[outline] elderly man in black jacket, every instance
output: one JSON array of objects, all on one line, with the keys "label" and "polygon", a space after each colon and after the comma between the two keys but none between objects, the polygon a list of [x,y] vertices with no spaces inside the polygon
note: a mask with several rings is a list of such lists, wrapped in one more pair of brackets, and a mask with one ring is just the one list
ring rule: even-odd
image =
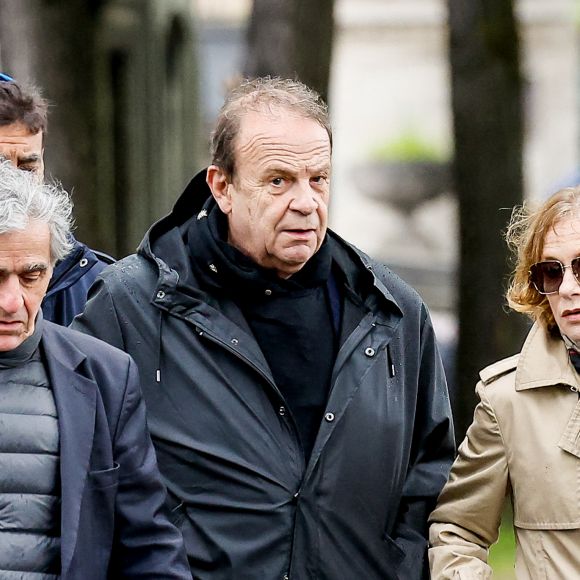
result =
[{"label": "elderly man in black jacket", "polygon": [[54,580],[160,579],[191,580],[180,533],[170,522],[164,508],[166,493],[158,471],[154,450],[146,427],[145,410],[139,388],[136,366],[129,356],[105,343],[44,320],[40,309],[55,263],[70,251],[70,199],[60,188],[43,185],[30,174],[13,168],[8,161],[1,161],[0,166],[0,578]]},{"label": "elderly man in black jacket", "polygon": [[219,116],[213,138],[213,164],[193,179],[171,213],[153,226],[135,254],[106,269],[97,280],[84,313],[73,324],[133,354],[140,368],[151,430],[163,477],[169,488],[174,517],[183,531],[193,576],[202,579],[416,579],[425,577],[427,517],[447,476],[453,456],[452,424],[446,385],[429,315],[419,296],[391,272],[326,229],[331,171],[331,132],[326,107],[315,93],[298,82],[270,78],[244,82],[230,93]]}]

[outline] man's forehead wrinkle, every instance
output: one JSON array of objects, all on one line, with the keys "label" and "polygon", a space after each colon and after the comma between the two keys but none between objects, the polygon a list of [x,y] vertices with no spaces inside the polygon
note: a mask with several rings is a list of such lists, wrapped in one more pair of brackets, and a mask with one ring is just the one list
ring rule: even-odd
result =
[{"label": "man's forehead wrinkle", "polygon": [[273,147],[269,147],[265,150],[260,152],[264,157],[268,157],[280,155],[286,155],[290,157],[297,157],[299,158],[321,156],[319,157],[329,156],[329,149],[323,146],[314,146],[307,149],[303,148],[297,150],[284,144],[280,144],[279,146]]},{"label": "man's forehead wrinkle", "polygon": [[258,133],[251,136],[246,142],[239,145],[239,151],[242,153],[252,149],[262,148],[283,148],[291,152],[297,149],[301,151],[306,147],[312,147],[307,152],[311,150],[328,148],[326,149],[330,149],[330,144],[328,140],[323,138],[319,139],[315,139],[307,143],[291,143],[286,139],[282,141],[280,139],[268,134]]},{"label": "man's forehead wrinkle", "polygon": [[322,148],[316,148],[306,151],[296,152],[283,146],[276,148],[270,148],[266,151],[247,155],[248,161],[257,164],[258,166],[271,165],[281,165],[291,167],[307,165],[310,166],[330,166],[331,160],[329,151]]},{"label": "man's forehead wrinkle", "polygon": [[323,152],[309,152],[305,155],[289,155],[287,150],[282,149],[275,151],[270,151],[255,162],[258,166],[268,170],[278,170],[302,168],[309,170],[313,169],[320,170],[328,170],[331,165],[330,157]]}]

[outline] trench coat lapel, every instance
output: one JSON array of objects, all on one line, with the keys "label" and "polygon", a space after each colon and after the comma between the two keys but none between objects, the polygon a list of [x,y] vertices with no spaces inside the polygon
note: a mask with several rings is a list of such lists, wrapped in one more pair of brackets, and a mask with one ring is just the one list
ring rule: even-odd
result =
[{"label": "trench coat lapel", "polygon": [[57,409],[60,441],[61,506],[61,555],[62,577],[66,578],[76,545],[83,491],[86,481],[93,442],[94,432],[97,387],[94,382],[76,371],[86,357],[68,340],[60,335],[53,325],[46,324],[43,336],[43,345],[47,361],[48,372],[53,390]]},{"label": "trench coat lapel", "polygon": [[[580,379],[570,360],[567,349],[560,338],[555,338],[548,334],[542,326],[536,323],[532,328],[525,342],[520,355],[516,372],[515,385],[516,391],[558,386],[562,388],[567,388],[576,393],[580,393]],[[580,458],[580,397],[576,404],[569,418],[558,444],[561,449],[575,456]]]},{"label": "trench coat lapel", "polygon": [[570,453],[580,459],[580,399],[579,399],[569,419],[558,445],[562,449],[567,452]]}]

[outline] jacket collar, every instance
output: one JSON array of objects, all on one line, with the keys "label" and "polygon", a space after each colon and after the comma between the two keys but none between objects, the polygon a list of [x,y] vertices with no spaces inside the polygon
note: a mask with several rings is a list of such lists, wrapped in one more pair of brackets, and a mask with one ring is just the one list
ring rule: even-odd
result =
[{"label": "jacket collar", "polygon": [[71,252],[63,259],[56,263],[47,291],[47,296],[50,296],[69,287],[76,282],[99,261],[97,255],[84,244],[71,236],[71,241],[73,245]]},{"label": "jacket collar", "polygon": [[[517,366],[515,380],[515,391],[522,391],[536,388],[563,385],[576,392],[580,391],[580,379],[571,362],[564,341],[560,338],[551,336],[544,327],[536,323],[532,328],[524,344]],[[560,448],[580,459],[580,398],[576,403],[575,407],[558,442]]]},{"label": "jacket collar", "polygon": [[46,357],[48,374],[55,398],[58,416],[60,442],[61,505],[61,553],[62,577],[65,578],[74,553],[78,531],[82,496],[87,476],[94,435],[97,387],[95,382],[82,374],[81,369],[86,357],[63,332],[68,332],[45,320],[43,331],[42,346]]},{"label": "jacket collar", "polygon": [[580,389],[580,377],[570,362],[568,352],[562,339],[551,336],[540,323],[535,323],[527,337],[522,349],[517,366],[515,378],[515,389],[518,391],[561,384],[576,390]]}]

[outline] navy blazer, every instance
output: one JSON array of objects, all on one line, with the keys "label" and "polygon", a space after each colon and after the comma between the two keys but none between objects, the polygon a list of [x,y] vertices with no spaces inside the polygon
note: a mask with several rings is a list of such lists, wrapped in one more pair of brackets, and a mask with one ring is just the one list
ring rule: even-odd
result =
[{"label": "navy blazer", "polygon": [[164,506],[166,492],[158,471],[155,454],[146,425],[146,414],[139,387],[136,365],[127,354],[87,335],[44,321],[41,347],[46,358],[48,374],[55,395],[60,436],[60,467],[62,496],[61,517],[61,579],[66,580],[102,580],[110,578],[191,579],[180,532],[169,522]]}]

